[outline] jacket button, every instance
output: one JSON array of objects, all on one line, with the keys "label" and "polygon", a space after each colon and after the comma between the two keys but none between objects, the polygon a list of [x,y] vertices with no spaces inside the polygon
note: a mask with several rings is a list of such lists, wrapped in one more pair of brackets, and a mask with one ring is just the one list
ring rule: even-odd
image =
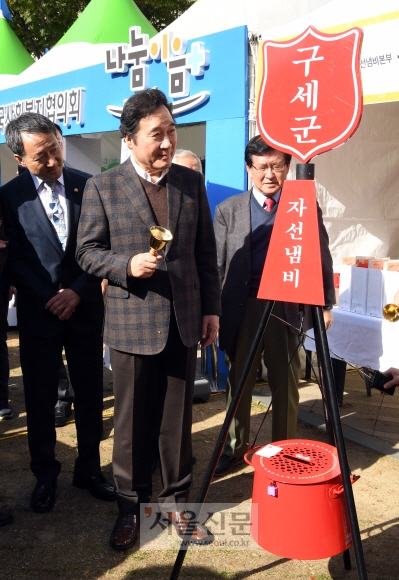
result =
[{"label": "jacket button", "polygon": [[249,281],[245,281],[245,284],[248,285],[249,285]]}]

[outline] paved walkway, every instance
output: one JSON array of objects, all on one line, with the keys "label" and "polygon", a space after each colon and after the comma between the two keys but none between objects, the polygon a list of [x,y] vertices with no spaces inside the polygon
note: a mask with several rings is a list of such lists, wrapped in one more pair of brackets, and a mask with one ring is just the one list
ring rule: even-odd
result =
[{"label": "paved walkway", "polygon": [[[383,395],[376,389],[371,391],[371,396],[367,396],[365,384],[363,380],[355,370],[346,372],[344,399],[340,412],[344,435],[346,439],[362,445],[382,454],[391,456],[399,461],[399,389],[394,396]],[[299,419],[305,422],[321,428],[325,428],[321,395],[318,385],[314,382],[309,382],[302,380],[299,390],[300,394]],[[254,399],[268,405],[270,401],[270,391],[267,385],[256,385],[254,392]]]}]

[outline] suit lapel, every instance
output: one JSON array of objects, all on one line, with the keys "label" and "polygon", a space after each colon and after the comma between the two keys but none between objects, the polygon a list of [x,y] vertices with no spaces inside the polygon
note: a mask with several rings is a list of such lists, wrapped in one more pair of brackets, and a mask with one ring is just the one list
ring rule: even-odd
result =
[{"label": "suit lapel", "polygon": [[[168,216],[168,223],[167,227],[172,234],[174,236],[182,202],[182,183],[179,175],[175,170],[174,166],[172,165],[166,177],[167,183]],[[167,254],[173,241],[165,246],[165,255]]]},{"label": "suit lapel", "polygon": [[[128,199],[138,213],[148,229],[154,225],[154,218],[149,202],[139,178],[129,158],[119,167],[120,183],[121,190]],[[168,222],[167,227],[173,235],[175,231],[181,205],[181,196],[182,184],[179,176],[172,165],[167,175]],[[171,245],[169,242],[164,250],[166,256]]]},{"label": "suit lapel", "polygon": [[239,239],[244,239],[244,259],[250,264],[251,252],[251,212],[250,208],[251,200],[251,191],[247,191],[244,195],[242,199],[243,202],[241,208],[240,206],[239,211],[235,212],[235,218],[238,225],[239,223]]},{"label": "suit lapel", "polygon": [[131,161],[129,157],[119,168],[120,184],[121,192],[125,195],[140,216],[143,221],[148,228],[154,225],[154,217],[147,197],[136,171],[134,169]]},{"label": "suit lapel", "polygon": [[80,212],[81,202],[83,191],[76,186],[70,173],[65,167],[63,171],[66,201],[68,213],[67,220],[68,218],[68,231],[67,242],[65,252],[67,251],[69,247],[76,238],[77,229]]},{"label": "suit lapel", "polygon": [[33,181],[29,172],[27,171],[20,176],[20,178],[22,185],[21,191],[23,192],[24,202],[24,206],[26,211],[26,215],[29,216],[29,220],[35,220],[37,224],[49,240],[60,255],[64,253],[55,230],[53,226],[48,218]]}]

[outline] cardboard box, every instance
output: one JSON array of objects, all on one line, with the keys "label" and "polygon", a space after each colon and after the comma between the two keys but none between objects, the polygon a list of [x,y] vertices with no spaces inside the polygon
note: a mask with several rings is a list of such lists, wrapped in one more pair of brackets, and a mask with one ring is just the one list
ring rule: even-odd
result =
[{"label": "cardboard box", "polygon": [[398,272],[399,270],[399,260],[388,260],[384,262],[383,266],[383,270],[391,271],[394,272]]},{"label": "cardboard box", "polygon": [[356,257],[345,257],[343,258],[342,259],[342,265],[353,266],[357,265],[356,264]]},{"label": "cardboard box", "polygon": [[369,266],[372,269],[383,270],[384,268],[384,263],[388,261],[390,259],[388,258],[383,258],[379,259],[372,259]]},{"label": "cardboard box", "polygon": [[371,260],[375,259],[375,257],[369,256],[356,256],[355,263],[356,266],[358,267],[365,268],[369,268],[369,266],[371,262]]}]

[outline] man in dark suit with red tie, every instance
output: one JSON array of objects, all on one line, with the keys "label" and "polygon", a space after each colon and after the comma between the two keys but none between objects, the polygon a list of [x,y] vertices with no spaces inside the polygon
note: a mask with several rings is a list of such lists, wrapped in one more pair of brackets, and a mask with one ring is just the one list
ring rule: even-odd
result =
[{"label": "man in dark suit with red tie", "polygon": [[[162,91],[152,89],[139,92],[128,99],[123,108],[120,130],[132,154],[124,163],[89,180],[85,190],[78,233],[78,262],[85,271],[108,280],[104,342],[110,346],[115,402],[113,470],[118,493],[119,514],[110,538],[112,548],[123,550],[133,545],[137,539],[140,505],[149,502],[151,495],[151,472],[150,437],[154,406],[149,386],[156,379],[162,414],[159,439],[159,450],[163,487],[158,499],[161,510],[183,536],[190,521],[184,511],[192,479],[192,453],[191,440],[192,402],[198,340],[204,346],[211,343],[216,335],[220,310],[220,294],[216,260],[216,249],[211,217],[202,175],[198,172],[172,163],[177,137],[170,105]],[[170,230],[174,237],[156,257],[149,253],[150,227],[157,224]],[[206,543],[212,540],[204,527],[196,525],[191,539],[197,543]]]},{"label": "man in dark suit with red tie", "polygon": [[32,472],[38,480],[31,496],[31,507],[36,512],[50,511],[54,507],[57,478],[62,466],[55,457],[56,436],[54,422],[54,408],[57,401],[58,379],[63,347],[65,351],[71,381],[75,394],[75,416],[78,444],[78,455],[76,459],[72,484],[76,487],[86,489],[94,496],[104,500],[116,499],[115,488],[101,475],[99,448],[102,432],[102,337],[103,303],[99,279],[82,271],[75,259],[77,229],[83,191],[87,178],[73,171],[64,168],[62,153],[57,139],[55,125],[48,119],[37,113],[26,113],[11,121],[6,128],[6,141],[16,160],[29,169],[0,188],[0,194],[9,246],[7,273],[18,294],[17,309],[21,359],[27,416],[28,436]]},{"label": "man in dark suit with red tie", "polygon": [[[226,360],[229,370],[229,375],[226,388],[226,410],[232,400],[263,311],[264,301],[256,299],[283,186],[289,171],[291,155],[273,149],[258,135],[248,142],[245,152],[246,167],[253,184],[251,190],[225,200],[216,207],[214,224],[217,246],[219,272],[222,288],[222,312],[219,335],[219,347],[226,351]],[[263,352],[265,364],[268,370],[268,380],[272,395],[272,441],[295,438],[299,398],[298,385],[300,366],[297,328],[299,323],[298,304],[275,302],[274,308],[250,372],[226,441],[224,451],[220,458],[214,476],[224,476],[235,466],[242,463],[249,444],[251,402],[256,373]],[[331,308],[335,301],[332,261],[328,245],[328,235],[324,226],[321,211],[318,206],[318,218],[325,300],[324,313],[326,328],[332,324]],[[286,325],[280,319],[291,324]]]}]

